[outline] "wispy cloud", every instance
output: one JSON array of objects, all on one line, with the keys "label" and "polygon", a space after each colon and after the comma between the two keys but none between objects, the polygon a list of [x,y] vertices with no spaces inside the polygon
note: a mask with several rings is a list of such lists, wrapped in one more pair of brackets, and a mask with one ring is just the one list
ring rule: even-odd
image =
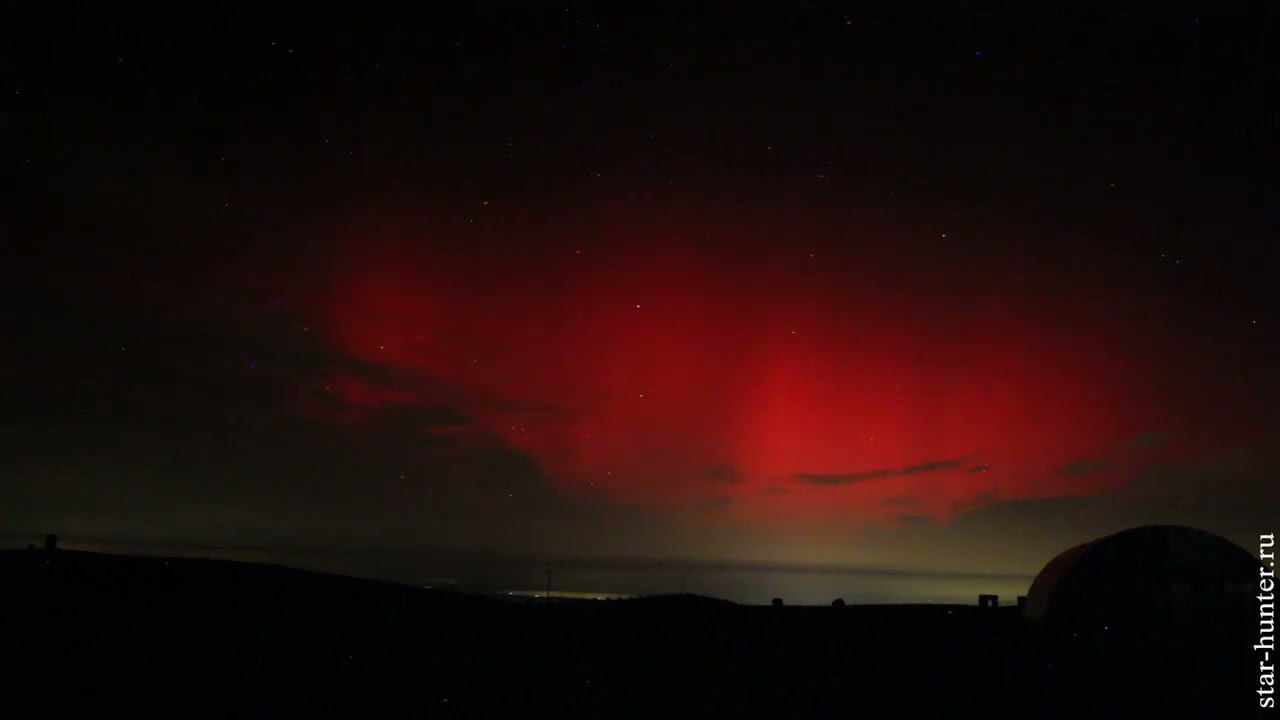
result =
[{"label": "wispy cloud", "polygon": [[845,473],[799,473],[794,477],[803,482],[825,485],[847,484],[891,477],[904,476],[958,469],[966,464],[965,458],[926,461],[899,468],[885,468]]}]

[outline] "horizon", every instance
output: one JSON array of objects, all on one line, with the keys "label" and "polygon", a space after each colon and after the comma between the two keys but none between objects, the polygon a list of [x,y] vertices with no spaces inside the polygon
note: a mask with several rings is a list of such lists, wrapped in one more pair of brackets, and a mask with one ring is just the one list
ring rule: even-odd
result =
[{"label": "horizon", "polygon": [[[1036,573],[941,572],[905,567],[845,566],[671,558],[609,557],[537,557],[478,553],[449,557],[421,549],[364,548],[354,549],[151,544],[58,536],[58,550],[158,559],[208,559],[271,565],[420,587],[490,595],[538,596],[546,591],[540,580],[547,569],[554,571],[553,597],[589,596],[642,597],[689,593],[744,604],[764,605],[781,596],[788,604],[820,606],[839,598],[850,604],[971,604],[978,594],[996,594],[1002,606],[1015,605],[1018,596],[1025,595]],[[440,574],[478,564],[486,572],[470,578]],[[5,532],[0,537],[13,540],[31,540],[26,547],[40,547],[37,535]],[[526,583],[521,587],[507,587],[511,581]]]}]

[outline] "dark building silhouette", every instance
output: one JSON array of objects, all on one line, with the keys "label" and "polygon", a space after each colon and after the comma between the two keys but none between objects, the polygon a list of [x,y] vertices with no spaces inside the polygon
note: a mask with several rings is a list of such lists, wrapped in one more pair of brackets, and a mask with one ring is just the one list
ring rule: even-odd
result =
[{"label": "dark building silhouette", "polygon": [[772,598],[772,607],[783,607],[783,599],[779,597]]},{"label": "dark building silhouette", "polygon": [[990,594],[980,594],[978,598],[978,603],[979,607],[990,608],[998,607],[998,595]]},{"label": "dark building silhouette", "polygon": [[1073,630],[1092,627],[1109,628],[1119,623],[1132,630],[1135,624],[1168,630],[1249,609],[1257,590],[1258,562],[1248,551],[1223,538],[1204,531],[1178,526],[1144,526],[1116,533],[1064,551],[1046,565],[1033,582],[1025,603],[1025,617],[1042,625]]},{"label": "dark building silhouette", "polygon": [[44,541],[44,549],[47,551],[52,551],[57,549],[57,544],[59,538],[57,534],[46,534]]},{"label": "dark building silhouette", "polygon": [[1217,535],[1187,527],[1162,525],[1133,528],[1068,549],[1049,562],[1034,580],[1023,609],[1042,658],[1028,667],[1038,667],[1046,687],[1076,687],[1075,703],[1092,706],[1118,697],[1134,703],[1150,702],[1153,697],[1173,708],[1210,698],[1239,703],[1237,692],[1257,670],[1256,661],[1247,651],[1257,637],[1259,561],[1244,549]]}]

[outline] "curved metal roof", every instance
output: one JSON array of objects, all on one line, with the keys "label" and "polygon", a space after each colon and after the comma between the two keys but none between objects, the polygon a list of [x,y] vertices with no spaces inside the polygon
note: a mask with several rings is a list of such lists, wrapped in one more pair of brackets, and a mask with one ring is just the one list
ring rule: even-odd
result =
[{"label": "curved metal roof", "polygon": [[1024,617],[1043,623],[1065,579],[1093,574],[1111,590],[1174,570],[1185,574],[1188,569],[1196,569],[1196,574],[1226,581],[1257,581],[1250,573],[1255,572],[1256,558],[1231,541],[1206,531],[1175,525],[1148,525],[1129,529],[1076,546],[1064,551],[1050,561],[1036,577],[1028,593]]}]

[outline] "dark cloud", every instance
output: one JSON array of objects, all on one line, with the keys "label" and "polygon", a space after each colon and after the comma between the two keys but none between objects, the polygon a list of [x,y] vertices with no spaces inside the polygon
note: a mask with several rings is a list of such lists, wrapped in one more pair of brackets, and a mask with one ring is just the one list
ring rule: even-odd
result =
[{"label": "dark cloud", "polygon": [[911,526],[932,525],[934,521],[929,517],[924,515],[914,514],[898,514],[895,519],[899,524]]},{"label": "dark cloud", "polygon": [[884,505],[900,507],[912,507],[920,505],[921,500],[918,496],[912,495],[900,495],[888,498],[884,501]]},{"label": "dark cloud", "polygon": [[730,483],[736,482],[739,478],[739,474],[736,467],[729,465],[722,465],[705,469],[703,474],[707,478],[715,482]]},{"label": "dark cloud", "polygon": [[1219,534],[1256,553],[1257,535],[1275,528],[1274,509],[1280,498],[1280,484],[1259,480],[1280,475],[1280,459],[1271,449],[1277,446],[1274,433],[1247,450],[1195,464],[1154,467],[1139,472],[1128,485],[1098,496],[1077,495],[1037,498],[976,497],[965,507],[955,508],[960,514],[950,523],[938,524],[937,545],[955,547],[965,544],[998,554],[1012,567],[1037,567],[1064,549],[1110,533],[1145,524],[1173,524],[1190,526]]},{"label": "dark cloud", "polygon": [[724,495],[713,497],[698,503],[695,507],[696,511],[708,512],[712,512],[725,509],[731,506],[735,500],[734,496]]},{"label": "dark cloud", "polygon": [[952,507],[953,512],[965,512],[992,503],[997,498],[999,493],[996,489],[992,489],[976,494],[971,498],[954,503]]},{"label": "dark cloud", "polygon": [[803,482],[822,485],[846,484],[890,477],[903,474],[899,470],[889,469],[875,470],[851,473],[835,474],[809,473],[798,474],[794,477]]},{"label": "dark cloud", "polygon": [[1103,468],[1104,464],[1102,461],[1088,458],[1078,458],[1070,461],[1053,472],[1054,476],[1065,477],[1078,477],[1093,473]]},{"label": "dark cloud", "polygon": [[847,484],[891,477],[904,476],[958,469],[965,465],[965,458],[921,462],[900,468],[887,468],[847,473],[802,473],[795,476],[797,480],[808,483],[824,485]]},{"label": "dark cloud", "polygon": [[[221,318],[217,311],[170,318],[169,311],[123,295],[116,303],[50,303],[51,314],[79,317],[86,332],[54,337],[11,365],[5,416],[0,421],[0,502],[7,508],[6,529],[30,533],[59,531],[72,538],[128,534],[155,544],[241,542],[290,547],[303,538],[320,545],[379,543],[420,547],[449,543],[513,544],[526,541],[536,527],[582,511],[550,489],[539,463],[474,421],[463,409],[476,404],[441,382],[329,352],[308,327],[271,305]],[[333,377],[357,381],[370,402],[353,404]]]},{"label": "dark cloud", "polygon": [[1158,450],[1165,448],[1170,443],[1170,438],[1167,434],[1154,432],[1142,432],[1134,435],[1129,439],[1128,444],[1131,449],[1143,451]]}]

